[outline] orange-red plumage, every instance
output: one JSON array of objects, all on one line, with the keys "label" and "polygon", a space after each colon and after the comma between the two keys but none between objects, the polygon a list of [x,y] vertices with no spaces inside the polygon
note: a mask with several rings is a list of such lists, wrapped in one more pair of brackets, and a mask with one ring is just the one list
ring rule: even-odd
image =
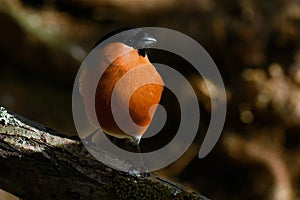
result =
[{"label": "orange-red plumage", "polygon": [[[97,119],[102,129],[108,134],[118,138],[124,138],[139,139],[146,130],[150,124],[158,103],[159,103],[163,89],[163,83],[162,79],[154,67],[149,61],[147,55],[140,55],[138,50],[119,42],[115,42],[106,45],[100,52],[99,57],[101,60],[97,67],[100,71],[105,69],[98,83],[95,96],[87,92],[89,86],[87,78],[89,73],[95,73],[93,72],[83,71],[80,80],[82,95],[84,100],[86,112],[88,117],[93,124],[94,119],[93,118],[91,104],[86,102],[95,99],[95,108]],[[126,73],[130,73],[129,79],[128,77],[123,84],[120,84],[118,90],[116,90],[116,109],[123,123],[127,126],[131,126],[128,117],[130,117],[139,127],[127,127],[132,131],[129,135],[119,128],[114,119],[111,106],[112,94],[116,85]],[[143,85],[138,88],[129,96],[128,91],[135,87],[136,83],[139,79],[144,80],[150,80],[151,83]],[[124,108],[129,110],[130,116],[125,115],[122,111]],[[129,109],[127,103],[125,99],[129,99]]]}]

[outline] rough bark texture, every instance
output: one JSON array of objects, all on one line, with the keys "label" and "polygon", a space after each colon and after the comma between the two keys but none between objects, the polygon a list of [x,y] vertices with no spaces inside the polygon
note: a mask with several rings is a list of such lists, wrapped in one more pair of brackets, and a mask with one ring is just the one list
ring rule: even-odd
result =
[{"label": "rough bark texture", "polygon": [[[79,138],[69,138],[51,129],[12,113],[8,111],[4,108],[0,106],[0,188],[5,190],[23,199],[28,199],[32,200],[39,199],[58,199],[62,200],[67,199],[126,199],[207,199],[196,193],[183,188],[173,183],[162,179],[151,173],[149,177],[135,177],[123,172],[118,171],[104,165],[90,156],[83,146]],[[106,155],[107,159],[112,159],[110,155]],[[120,165],[124,162],[120,160]]]}]

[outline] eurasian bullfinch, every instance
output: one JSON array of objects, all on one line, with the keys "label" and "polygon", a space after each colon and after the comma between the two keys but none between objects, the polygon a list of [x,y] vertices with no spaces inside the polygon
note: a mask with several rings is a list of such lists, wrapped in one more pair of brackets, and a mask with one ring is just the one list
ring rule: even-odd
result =
[{"label": "eurasian bullfinch", "polygon": [[[128,138],[138,144],[142,136],[150,124],[156,109],[157,105],[160,101],[163,89],[163,80],[155,68],[148,59],[146,49],[156,43],[156,39],[151,36],[140,29],[130,29],[123,32],[117,31],[118,35],[112,42],[106,42],[104,37],[100,42],[104,42],[104,46],[99,50],[97,66],[93,70],[85,69],[81,72],[79,84],[80,92],[83,98],[86,114],[91,124],[99,124],[104,132],[109,135],[119,139]],[[126,130],[131,130],[130,133],[123,130],[117,124],[112,111],[112,98],[113,90],[116,98],[114,108],[118,116]],[[91,86],[96,83],[88,77],[98,73],[103,75],[97,79],[96,92],[91,91]],[[137,81],[146,79],[150,82],[135,89]],[[119,85],[117,90],[115,90],[117,84],[127,73],[131,74]],[[130,116],[125,114],[124,109],[129,109]],[[129,120],[132,120],[137,126],[132,126]],[[134,90],[131,95],[129,91]],[[129,98],[129,104],[126,102]],[[95,100],[95,103],[90,103]]]}]

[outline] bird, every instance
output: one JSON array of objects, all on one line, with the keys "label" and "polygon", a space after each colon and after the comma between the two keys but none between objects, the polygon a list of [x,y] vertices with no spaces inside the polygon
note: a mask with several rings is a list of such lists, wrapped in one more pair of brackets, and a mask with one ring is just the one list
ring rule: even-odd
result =
[{"label": "bird", "polygon": [[[162,78],[153,65],[149,60],[146,50],[158,41],[151,35],[138,28],[127,28],[125,29],[119,29],[106,35],[96,43],[95,48],[101,43],[99,51],[98,49],[96,66],[90,69],[85,67],[81,72],[79,80],[79,89],[83,99],[85,111],[90,123],[96,126],[99,124],[104,133],[109,136],[116,139],[125,139],[137,145],[139,144],[141,139],[151,122],[161,98],[164,87],[164,83]],[[113,91],[115,94],[115,109],[118,116],[126,130],[130,130],[130,134],[118,126],[114,117],[112,105],[112,99]],[[151,82],[135,89],[137,82],[143,82],[143,80],[148,80]],[[116,87],[117,83],[129,72],[130,76],[123,80],[123,82]],[[103,74],[95,79],[89,78],[96,74]],[[92,84],[96,84],[96,91],[91,91]],[[132,126],[129,120],[131,120],[138,126]],[[130,115],[124,114],[127,108]],[[113,40],[106,40],[113,36],[115,36]],[[89,140],[94,136],[91,133]],[[131,90],[134,92],[129,93]]]}]

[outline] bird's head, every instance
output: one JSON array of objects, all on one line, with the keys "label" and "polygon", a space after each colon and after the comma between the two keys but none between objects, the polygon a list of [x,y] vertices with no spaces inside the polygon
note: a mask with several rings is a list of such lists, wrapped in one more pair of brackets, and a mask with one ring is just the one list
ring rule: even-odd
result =
[{"label": "bird's head", "polygon": [[[114,42],[121,42],[127,45],[136,49],[144,49],[149,48],[154,45],[157,41],[153,36],[143,31],[142,29],[138,28],[121,28],[107,34],[100,39],[95,46],[96,46],[100,43],[105,42],[103,43],[109,42],[107,43]],[[107,40],[107,39],[112,38],[111,40]]]}]

